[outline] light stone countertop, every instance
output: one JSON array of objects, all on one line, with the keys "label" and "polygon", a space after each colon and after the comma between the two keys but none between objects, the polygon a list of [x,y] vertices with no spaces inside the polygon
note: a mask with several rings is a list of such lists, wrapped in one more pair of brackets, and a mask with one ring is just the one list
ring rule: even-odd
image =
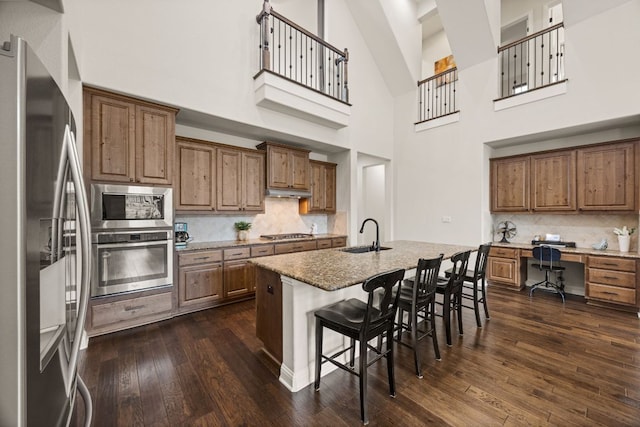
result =
[{"label": "light stone countertop", "polygon": [[416,268],[419,258],[433,258],[443,253],[447,259],[457,252],[469,250],[477,250],[477,247],[410,241],[393,241],[380,244],[393,249],[377,252],[371,252],[354,254],[345,252],[338,248],[320,250],[262,257],[249,260],[259,266],[327,291],[333,291],[361,283],[370,276],[398,268],[411,269]]},{"label": "light stone countertop", "polygon": [[200,250],[215,249],[259,245],[264,245],[278,243],[284,243],[300,241],[308,241],[329,238],[347,237],[346,235],[338,234],[317,234],[312,237],[295,239],[286,239],[274,240],[261,238],[255,239],[251,239],[244,241],[236,240],[201,242],[190,242],[184,247],[177,247],[174,249],[178,252]]},{"label": "light stone countertop", "polygon": [[[622,252],[615,250],[599,250],[591,248],[577,247],[579,248],[559,247],[562,253],[572,253],[584,255],[589,255],[606,256],[637,259],[640,259],[640,253],[634,252]],[[527,249],[531,250],[536,246],[531,244],[523,243],[506,243],[494,242],[491,246],[518,249]]]}]

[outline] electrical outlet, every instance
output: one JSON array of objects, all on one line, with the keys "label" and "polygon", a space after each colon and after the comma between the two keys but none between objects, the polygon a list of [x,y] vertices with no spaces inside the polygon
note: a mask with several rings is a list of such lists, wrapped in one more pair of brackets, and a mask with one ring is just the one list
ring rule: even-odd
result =
[{"label": "electrical outlet", "polygon": [[444,223],[451,223],[452,220],[451,216],[442,216],[441,221]]}]

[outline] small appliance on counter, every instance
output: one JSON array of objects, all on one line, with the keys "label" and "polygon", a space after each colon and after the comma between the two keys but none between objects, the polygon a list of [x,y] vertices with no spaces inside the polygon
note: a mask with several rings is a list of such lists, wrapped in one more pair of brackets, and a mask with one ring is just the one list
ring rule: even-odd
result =
[{"label": "small appliance on counter", "polygon": [[184,248],[191,239],[188,233],[188,227],[187,223],[181,222],[176,222],[174,225],[175,238],[174,239],[176,248]]}]

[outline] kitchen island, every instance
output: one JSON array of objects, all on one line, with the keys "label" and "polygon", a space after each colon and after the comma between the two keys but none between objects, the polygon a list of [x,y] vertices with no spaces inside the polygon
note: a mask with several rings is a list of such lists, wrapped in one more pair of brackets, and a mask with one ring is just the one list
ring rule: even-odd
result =
[{"label": "kitchen island", "polygon": [[[392,241],[381,245],[389,249],[378,252],[350,253],[340,249],[331,249],[257,258],[250,261],[259,267],[256,282],[256,304],[257,310],[256,323],[257,335],[264,342],[266,351],[280,363],[280,381],[292,392],[300,390],[313,382],[315,356],[315,325],[314,310],[347,298],[358,298],[366,301],[366,294],[359,285],[370,276],[398,268],[404,268],[409,276],[420,258],[432,258],[443,254],[446,260],[459,251],[476,250],[477,247],[409,241]],[[326,333],[324,343],[325,351],[333,351],[345,346],[342,335]],[[328,374],[334,367],[330,365],[322,373]]]}]

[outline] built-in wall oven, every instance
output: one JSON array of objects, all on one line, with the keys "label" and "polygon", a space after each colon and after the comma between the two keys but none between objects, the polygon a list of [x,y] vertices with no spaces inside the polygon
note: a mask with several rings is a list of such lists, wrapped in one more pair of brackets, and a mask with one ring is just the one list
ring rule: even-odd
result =
[{"label": "built-in wall oven", "polygon": [[92,222],[92,257],[94,268],[91,283],[91,297],[97,297],[173,285],[173,264],[174,246],[172,189],[168,187],[152,187],[106,184],[92,184],[91,214]]},{"label": "built-in wall oven", "polygon": [[139,230],[102,231],[93,233],[93,256],[94,266],[92,282],[92,296],[99,296],[110,295],[123,292],[138,291],[163,286],[171,286],[173,281],[173,230],[146,229]]}]

